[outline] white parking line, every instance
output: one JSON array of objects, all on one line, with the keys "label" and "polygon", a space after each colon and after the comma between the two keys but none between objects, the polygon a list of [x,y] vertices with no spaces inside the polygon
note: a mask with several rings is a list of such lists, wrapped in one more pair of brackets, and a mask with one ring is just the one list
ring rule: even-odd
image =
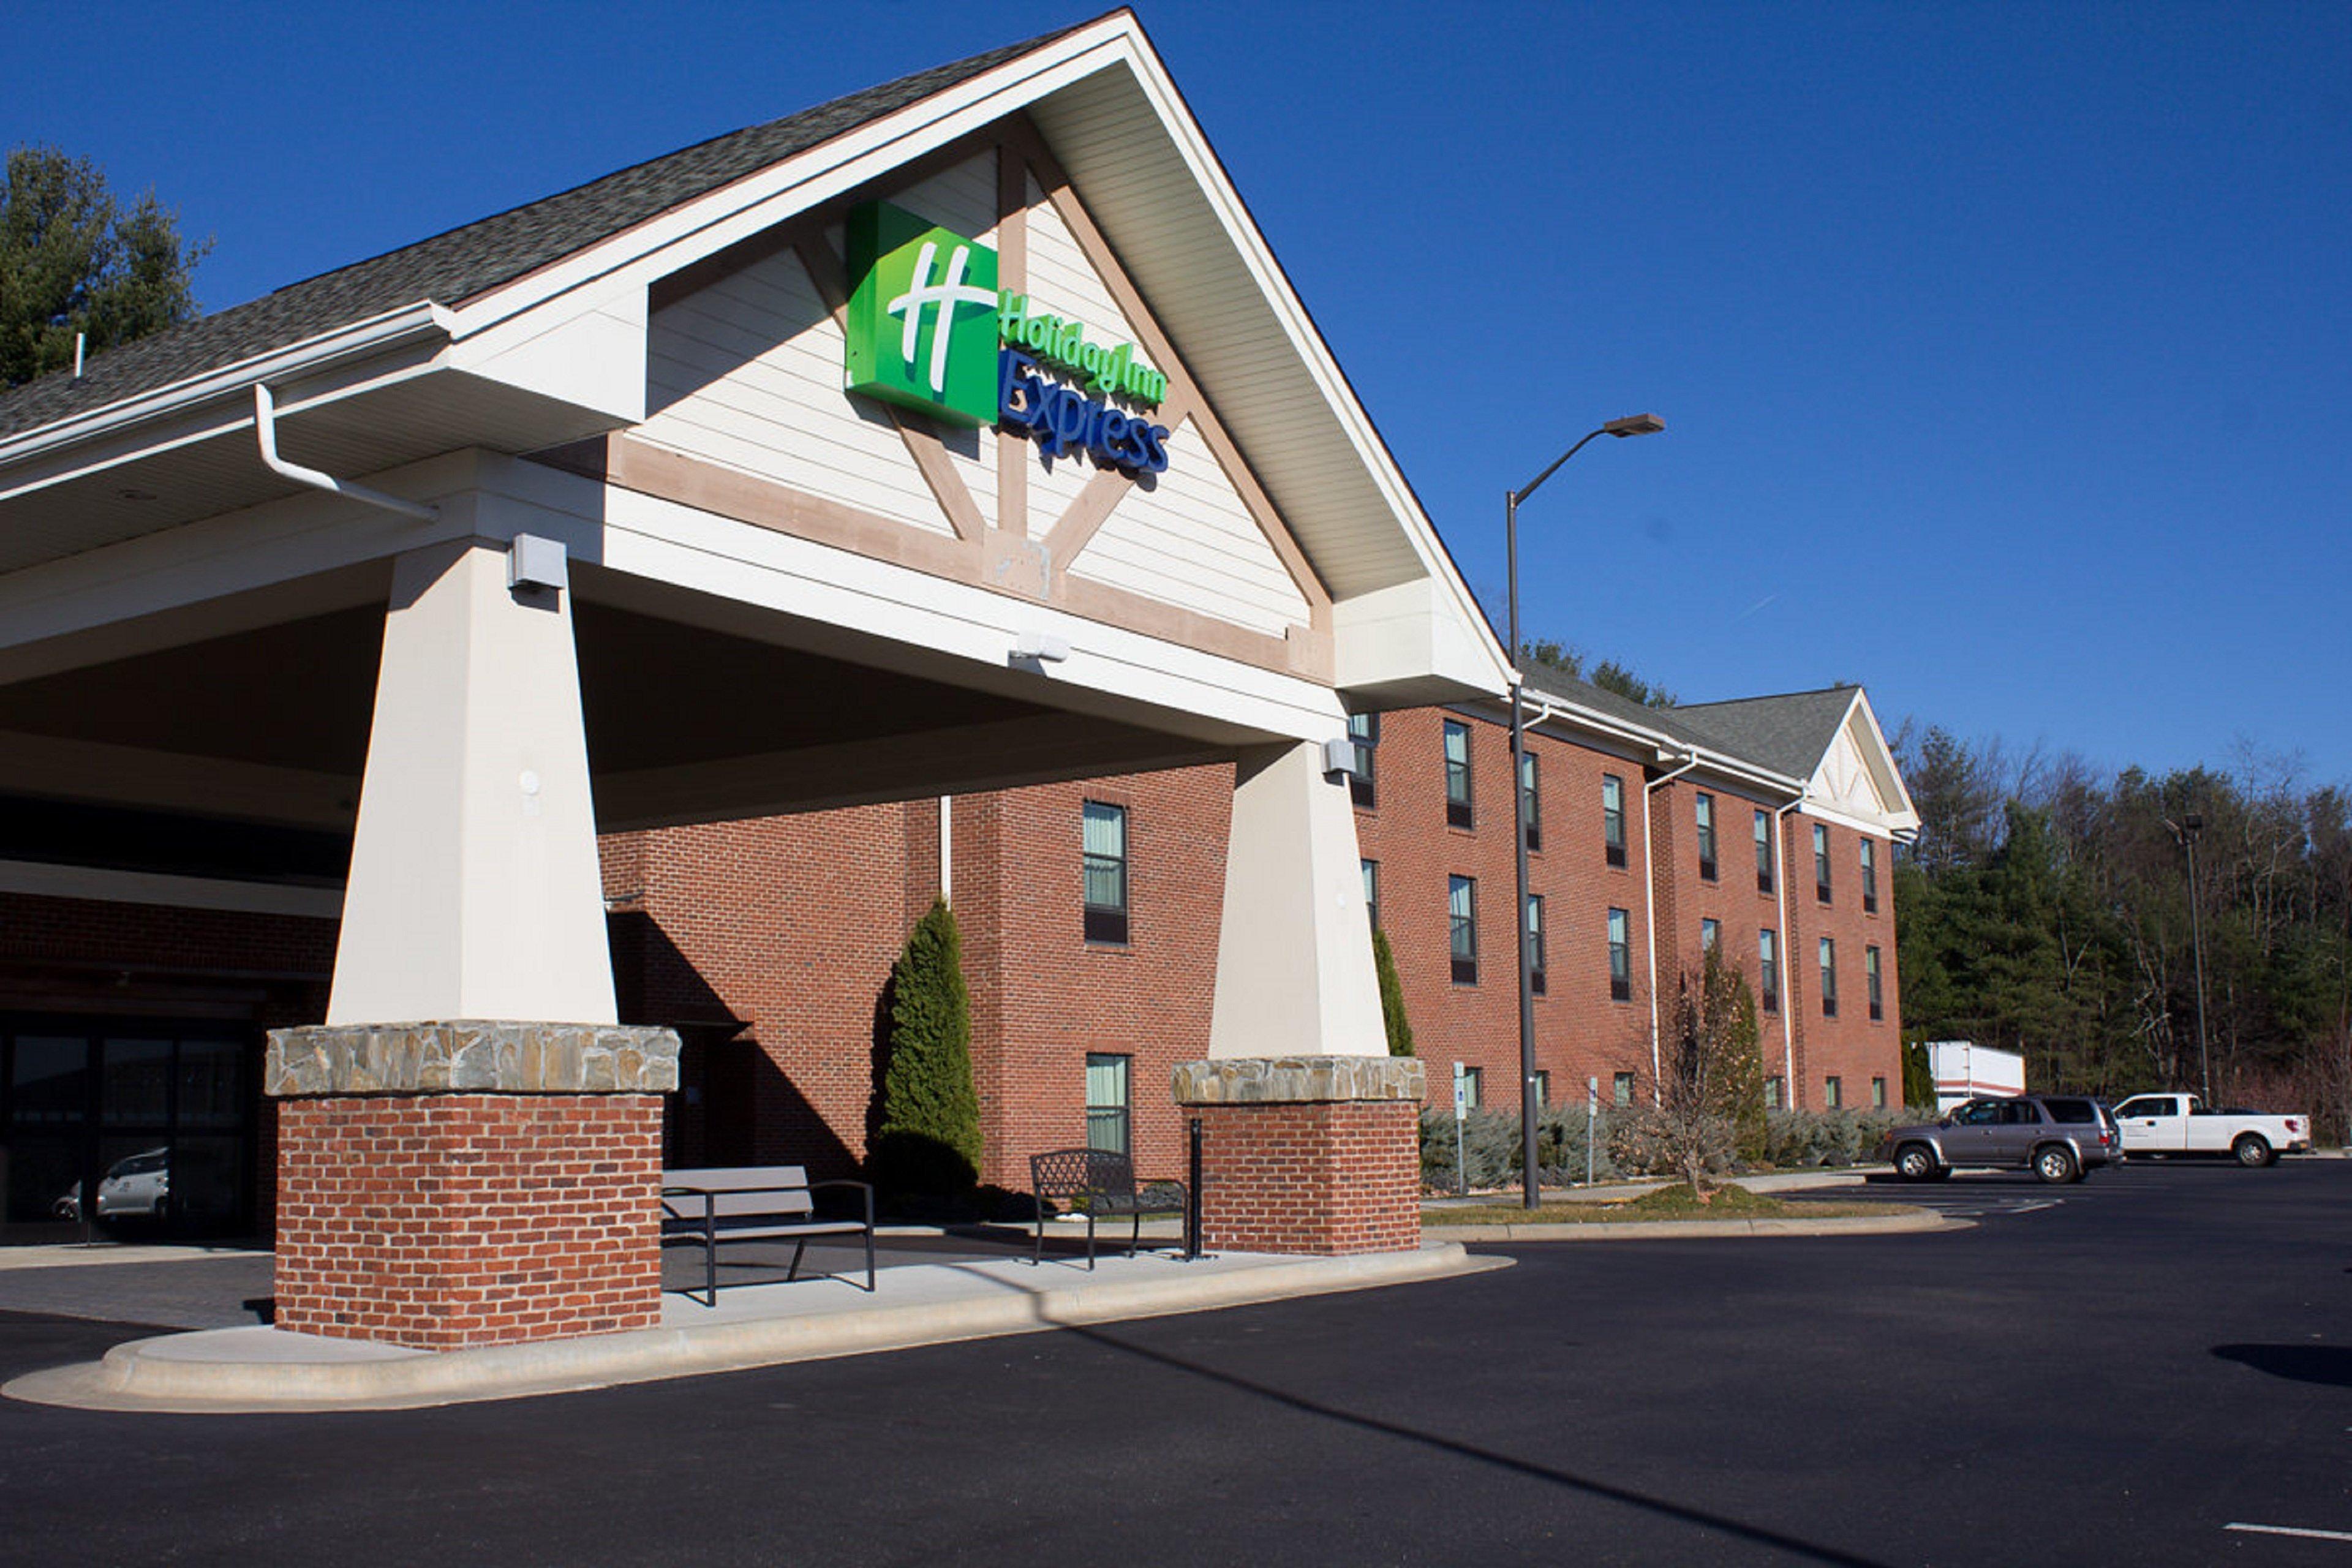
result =
[{"label": "white parking line", "polygon": [[2226,1531],[2352,1542],[2352,1532],[2241,1522],[2232,1522],[2225,1526]]}]

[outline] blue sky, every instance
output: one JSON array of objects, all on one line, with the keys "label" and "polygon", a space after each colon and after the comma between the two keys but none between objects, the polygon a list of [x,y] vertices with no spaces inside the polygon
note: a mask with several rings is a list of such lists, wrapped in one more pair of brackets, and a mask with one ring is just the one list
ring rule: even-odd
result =
[{"label": "blue sky", "polygon": [[[1665,435],[1589,447],[1522,510],[1523,590],[1528,630],[1618,658],[1694,701],[1860,679],[1890,727],[1905,716],[2116,765],[2231,764],[2240,745],[2303,756],[2311,781],[2352,781],[2352,8],[2337,5],[1285,5],[1265,1],[1139,6],[1177,80],[1470,580],[1501,621],[1503,495],[1606,417],[1655,409]],[[1095,14],[1097,5],[84,6],[41,68],[12,74],[0,142],[48,142],[99,159],[120,187],[152,187],[216,247],[197,274],[199,298],[216,308],[723,132]]]}]

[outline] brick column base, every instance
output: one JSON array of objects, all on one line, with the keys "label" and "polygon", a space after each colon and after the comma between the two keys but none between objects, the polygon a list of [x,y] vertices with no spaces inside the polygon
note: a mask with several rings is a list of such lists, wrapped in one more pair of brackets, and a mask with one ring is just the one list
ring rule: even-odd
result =
[{"label": "brick column base", "polygon": [[1214,1060],[1182,1064],[1174,1072],[1174,1095],[1185,1113],[1202,1121],[1202,1243],[1212,1249],[1323,1255],[1413,1249],[1421,1241],[1418,1117],[1424,1079],[1421,1063],[1411,1058],[1332,1058]]},{"label": "brick column base", "polygon": [[270,1037],[268,1090],[285,1099],[278,1114],[276,1323],[286,1330],[439,1350],[655,1327],[660,1317],[659,1189],[662,1106],[657,1089],[675,1086],[677,1038],[667,1031],[566,1026],[467,1023],[278,1030]]}]

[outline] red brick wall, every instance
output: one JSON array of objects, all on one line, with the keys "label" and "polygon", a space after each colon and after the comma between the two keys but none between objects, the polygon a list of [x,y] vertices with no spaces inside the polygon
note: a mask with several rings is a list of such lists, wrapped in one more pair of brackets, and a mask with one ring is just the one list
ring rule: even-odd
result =
[{"label": "red brick wall", "polygon": [[[1826,1078],[1840,1076],[1847,1108],[1869,1109],[1872,1078],[1885,1078],[1889,1106],[1900,1106],[1902,1096],[1900,1024],[1892,878],[1892,845],[1876,837],[1877,910],[1864,911],[1859,857],[1861,833],[1827,822],[1832,874],[1832,901],[1818,901],[1812,847],[1814,819],[1800,812],[1789,816],[1789,911],[1795,1001],[1793,1016],[1800,1106],[1822,1108]],[[1822,1015],[1818,945],[1823,936],[1835,941],[1839,1014],[1833,1018]],[[1879,950],[1883,980],[1883,1017],[1874,1023],[1869,1016],[1864,953],[1873,945]]]},{"label": "red brick wall", "polygon": [[[1394,951],[1418,1054],[1429,1064],[1432,1093],[1444,1099],[1454,1060],[1482,1068],[1486,1106],[1516,1110],[1519,1073],[1508,730],[1501,724],[1470,719],[1475,823],[1468,831],[1446,826],[1440,710],[1416,710],[1382,715],[1375,806],[1356,812],[1360,854],[1380,863],[1381,921]],[[1538,758],[1541,846],[1529,856],[1529,890],[1546,901],[1546,992],[1534,1002],[1537,1067],[1549,1073],[1553,1104],[1580,1102],[1587,1076],[1599,1076],[1605,1098],[1618,1070],[1649,1071],[1644,933],[1643,767],[1634,761],[1531,734],[1528,749]],[[1475,986],[1452,982],[1446,899],[1452,874],[1477,879],[1479,973]],[[1603,842],[1602,777],[1613,773],[1624,782],[1627,866],[1607,866]],[[1611,999],[1605,911],[1627,910],[1633,992],[1629,1001]]]},{"label": "red brick wall", "polygon": [[281,1103],[275,1321],[286,1330],[440,1350],[652,1327],[659,1321],[658,1184],[661,1100],[656,1095],[450,1095],[300,1099]]},{"label": "red brick wall", "polygon": [[1202,1214],[1204,1245],[1213,1250],[1331,1255],[1412,1249],[1420,1245],[1417,1105],[1403,1100],[1328,1103],[1209,1105],[1191,1108],[1204,1122]]}]

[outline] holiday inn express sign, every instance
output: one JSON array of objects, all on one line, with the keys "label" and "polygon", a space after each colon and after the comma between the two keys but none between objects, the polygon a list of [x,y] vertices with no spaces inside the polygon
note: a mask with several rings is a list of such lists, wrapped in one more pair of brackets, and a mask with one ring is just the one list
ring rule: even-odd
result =
[{"label": "holiday inn express sign", "polygon": [[1114,405],[1155,408],[1167,395],[1167,377],[1139,357],[1132,343],[1106,344],[1088,336],[1084,325],[1032,309],[1028,297],[1000,289],[995,251],[888,204],[875,201],[852,209],[846,226],[849,271],[855,281],[847,313],[846,389],[965,425],[993,424],[1027,434],[1047,458],[1086,450],[1097,462],[1140,473],[1165,471],[1169,427]]}]

